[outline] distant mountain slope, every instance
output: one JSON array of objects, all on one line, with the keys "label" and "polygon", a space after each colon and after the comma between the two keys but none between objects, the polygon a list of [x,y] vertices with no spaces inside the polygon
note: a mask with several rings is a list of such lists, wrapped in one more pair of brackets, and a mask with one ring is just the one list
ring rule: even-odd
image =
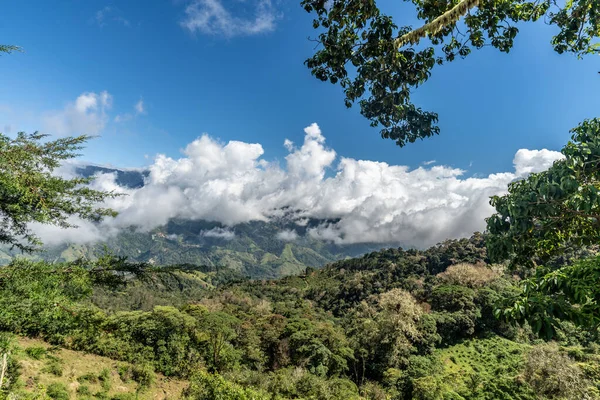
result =
[{"label": "distant mountain slope", "polygon": [[[218,266],[228,267],[242,274],[255,278],[273,278],[300,273],[308,267],[318,268],[330,262],[363,254],[384,247],[384,245],[365,244],[341,246],[315,239],[305,234],[307,227],[299,227],[292,223],[281,221],[268,222],[256,221],[240,224],[233,227],[225,227],[217,222],[180,220],[170,222],[165,226],[146,232],[126,230],[104,242],[83,245],[78,244],[49,247],[43,252],[32,255],[33,258],[40,258],[51,261],[70,261],[80,257],[90,257],[103,252],[105,246],[117,255],[127,256],[132,260],[164,265],[188,263],[197,265]],[[298,233],[298,238],[292,241],[285,241],[277,238],[278,233],[293,226]],[[0,264],[6,264],[18,252],[0,248]]]},{"label": "distant mountain slope", "polygon": [[116,173],[116,183],[122,186],[132,188],[139,188],[144,186],[144,180],[150,172],[146,170],[125,170],[103,167],[92,165],[85,165],[83,166],[79,166],[75,168],[76,173],[86,178],[103,173]]}]

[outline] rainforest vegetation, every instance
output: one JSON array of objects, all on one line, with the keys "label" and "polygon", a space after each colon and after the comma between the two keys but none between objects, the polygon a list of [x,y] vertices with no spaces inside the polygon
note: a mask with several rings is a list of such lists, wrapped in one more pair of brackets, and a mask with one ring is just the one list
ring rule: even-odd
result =
[{"label": "rainforest vegetation", "polygon": [[[251,279],[231,269],[188,264],[150,265],[106,252],[59,264],[17,257],[0,269],[0,394],[9,399],[120,399],[153,397],[159,384],[164,396],[197,400],[224,399],[253,400],[320,399],[600,399],[600,254],[600,119],[589,119],[574,128],[559,160],[548,170],[511,183],[507,194],[490,199],[496,211],[487,221],[487,230],[465,239],[447,241],[426,250],[393,248],[331,263],[321,269],[308,268],[295,275],[277,279]],[[305,63],[318,79],[342,86],[347,107],[358,101],[363,115],[400,146],[439,133],[436,114],[413,105],[410,92],[428,79],[433,68],[488,45],[508,53],[519,31],[514,23],[545,19],[559,29],[551,44],[558,53],[571,52],[580,57],[599,52],[594,40],[600,33],[598,4],[594,1],[578,0],[561,3],[546,1],[414,1],[422,28],[399,27],[370,0],[304,0],[301,5],[314,15],[320,49]],[[0,242],[30,253],[43,245],[30,229],[31,222],[69,227],[71,215],[94,221],[113,216],[115,211],[98,205],[117,194],[91,190],[88,178],[62,178],[53,173],[63,161],[73,158],[90,137],[84,136],[48,140],[44,135],[19,133],[15,138],[0,134]],[[97,357],[98,369],[75,369],[77,354]],[[20,50],[14,46],[0,46],[0,53]]]},{"label": "rainforest vegetation", "polygon": [[[0,293],[0,326],[3,332],[2,350],[10,356],[3,391],[15,398],[75,398],[120,398],[106,386],[89,393],[78,391],[87,378],[77,371],[54,382],[65,387],[61,395],[21,374],[23,367],[39,356],[44,366],[35,377],[62,375],[67,366],[59,357],[33,347],[15,348],[14,335],[41,338],[53,346],[107,357],[117,362],[111,372],[95,371],[92,381],[102,374],[132,374],[131,396],[149,393],[159,376],[185,383],[181,396],[192,399],[552,399],[598,398],[600,381],[600,349],[595,332],[569,321],[556,320],[551,341],[539,335],[529,323],[518,325],[495,316],[499,304],[523,297],[522,272],[508,270],[505,264],[490,264],[484,234],[475,234],[472,238],[447,241],[425,251],[389,249],[278,280],[250,280],[227,271],[191,266],[152,267],[105,255],[92,262],[57,264],[19,260],[2,269]],[[578,255],[589,257],[585,263],[597,265],[594,248]]]}]

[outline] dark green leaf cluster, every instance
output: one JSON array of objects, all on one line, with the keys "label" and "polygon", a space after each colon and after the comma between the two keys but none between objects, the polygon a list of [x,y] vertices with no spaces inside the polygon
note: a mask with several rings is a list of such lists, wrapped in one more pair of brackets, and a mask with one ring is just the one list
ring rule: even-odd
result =
[{"label": "dark green leaf cluster", "polygon": [[491,258],[498,260],[508,259],[513,269],[524,268],[526,275],[535,275],[523,283],[524,293],[518,300],[503,310],[498,310],[498,314],[512,319],[529,321],[535,329],[544,331],[547,335],[552,336],[559,319],[569,320],[595,330],[598,325],[598,293],[595,287],[598,280],[598,260],[594,258],[588,260],[572,261],[569,256],[600,242],[600,120],[593,119],[585,121],[573,130],[572,140],[562,150],[565,159],[556,162],[549,170],[512,183],[508,195],[492,197],[491,203],[496,209],[496,213],[487,219],[488,235],[488,250]]},{"label": "dark green leaf cluster", "polygon": [[[598,46],[594,41],[599,35],[599,6],[595,0],[575,0],[560,4],[549,0],[537,1],[512,0],[508,1],[468,0],[457,1],[413,0],[419,19],[427,23],[417,30],[398,24],[396,19],[382,13],[374,0],[303,0],[302,5],[307,12],[314,13],[313,27],[321,30],[316,40],[320,48],[305,63],[316,78],[343,87],[347,108],[359,101],[362,115],[369,119],[373,127],[380,126],[382,137],[391,139],[401,146],[439,133],[437,114],[417,107],[411,100],[412,91],[427,81],[434,66],[471,54],[472,48],[478,49],[490,45],[503,52],[509,52],[518,33],[517,22],[536,21],[546,15],[549,23],[558,26],[560,30],[551,42],[558,53],[572,52],[580,56],[598,52]],[[414,46],[425,36],[429,38],[431,45]],[[464,15],[464,19],[459,24],[459,18]]]},{"label": "dark green leaf cluster", "polygon": [[570,248],[576,248],[597,243],[600,238],[600,198],[598,194],[600,173],[600,120],[594,119],[585,121],[572,131],[572,140],[562,149],[565,159],[557,162],[547,171],[531,175],[526,179],[511,183],[508,195],[492,197],[491,203],[496,209],[497,213],[487,219],[487,228],[490,233],[488,247],[491,258],[498,259],[509,258],[514,266],[518,265],[533,267],[538,263],[546,263],[553,257],[562,254]]},{"label": "dark green leaf cluster", "polygon": [[510,320],[529,323],[536,332],[540,332],[550,339],[556,335],[556,327],[561,325],[561,321],[571,321],[593,333],[597,333],[600,326],[600,290],[598,284],[600,280],[600,258],[597,257],[578,261],[573,264],[553,270],[545,268],[538,268],[535,276],[525,281],[522,293],[506,302],[509,304],[504,308],[499,308],[495,311],[497,316]]},{"label": "dark green leaf cluster", "polygon": [[22,51],[21,47],[13,45],[4,45],[0,44],[0,53],[5,53],[9,54],[16,51]]}]

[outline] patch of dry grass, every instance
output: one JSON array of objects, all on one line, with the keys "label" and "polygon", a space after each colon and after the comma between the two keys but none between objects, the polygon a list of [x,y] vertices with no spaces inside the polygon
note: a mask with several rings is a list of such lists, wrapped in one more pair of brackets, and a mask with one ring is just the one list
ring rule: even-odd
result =
[{"label": "patch of dry grass", "polygon": [[[77,395],[78,387],[87,386],[91,395],[104,392],[108,398],[129,393],[135,396],[139,384],[133,381],[123,382],[118,373],[118,366],[125,364],[105,357],[53,347],[41,340],[19,337],[18,344],[22,350],[13,356],[21,363],[21,374],[19,378],[23,385],[23,390],[33,392],[40,387],[46,387],[53,383],[61,383],[66,386],[72,399],[79,398],[90,398],[81,393]],[[151,387],[139,393],[139,399],[179,399],[188,382],[165,377],[157,373]],[[25,349],[31,347],[43,347],[47,349],[47,355],[39,359],[35,359],[25,353]],[[47,366],[52,362],[62,364],[62,377],[49,372]],[[98,378],[104,369],[110,372],[104,374],[109,378],[104,380]]]}]

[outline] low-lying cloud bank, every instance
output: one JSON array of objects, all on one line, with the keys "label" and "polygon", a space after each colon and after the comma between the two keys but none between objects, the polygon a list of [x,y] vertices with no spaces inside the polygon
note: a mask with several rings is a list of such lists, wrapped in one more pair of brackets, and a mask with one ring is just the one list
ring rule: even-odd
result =
[{"label": "low-lying cloud bank", "polygon": [[[287,216],[303,226],[309,218],[335,220],[310,229],[308,235],[341,244],[368,242],[398,243],[404,246],[426,247],[449,238],[465,237],[485,227],[484,218],[492,213],[489,196],[506,192],[508,183],[530,173],[545,170],[563,156],[557,151],[519,149],[514,158],[514,171],[492,174],[486,177],[463,178],[464,170],[445,166],[423,166],[412,170],[406,166],[340,157],[325,145],[325,139],[316,123],[305,128],[304,144],[297,145],[286,139],[284,144],[288,150],[284,167],[263,159],[264,150],[261,145],[236,141],[223,144],[205,134],[188,145],[182,158],[174,159],[159,153],[152,164],[144,188],[132,189],[117,186],[114,174],[100,174],[92,185],[97,189],[118,191],[128,195],[108,201],[108,205],[120,212],[119,216],[96,225],[79,221],[80,229],[59,230],[53,227],[34,227],[46,244],[64,242],[89,242],[103,239],[126,227],[134,226],[141,230],[149,230],[165,224],[172,218],[202,219],[216,221],[228,226],[244,222]],[[233,239],[233,231],[221,230],[205,234]],[[294,233],[285,231],[277,237],[281,240],[295,240]],[[327,169],[332,169],[332,174],[326,174]]]}]

